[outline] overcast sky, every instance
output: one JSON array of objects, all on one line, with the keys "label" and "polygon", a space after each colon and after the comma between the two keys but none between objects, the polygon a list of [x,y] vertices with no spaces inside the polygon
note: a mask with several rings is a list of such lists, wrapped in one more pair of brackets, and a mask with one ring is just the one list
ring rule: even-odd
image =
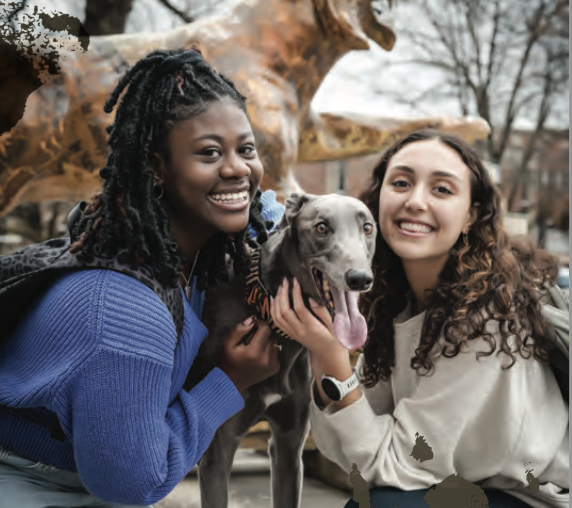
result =
[{"label": "overcast sky", "polygon": [[[420,96],[423,92],[441,81],[441,75],[436,71],[431,71],[424,67],[403,64],[411,57],[411,42],[399,36],[400,30],[406,24],[409,29],[425,30],[427,25],[422,18],[412,11],[405,1],[399,1],[394,12],[394,24],[397,35],[397,44],[391,52],[387,52],[372,42],[370,51],[352,52],[340,60],[324,81],[314,100],[313,106],[319,111],[338,112],[351,112],[368,115],[373,113],[378,117],[390,117],[407,118],[425,116],[449,115],[458,116],[460,111],[456,101],[432,98],[416,102],[415,106],[408,103],[412,97]],[[127,22],[126,32],[155,31],[168,30],[183,23],[180,19],[156,0],[135,0]],[[53,10],[66,13],[84,20],[85,0],[28,0],[30,8],[37,5],[45,11]],[[225,4],[219,0],[171,0],[173,4],[195,16],[204,16]],[[563,128],[568,128],[568,97],[562,99],[559,109],[560,113],[548,126]],[[525,118],[520,118],[516,126],[522,128],[531,128],[534,124]],[[240,0],[226,0],[231,4]]]}]

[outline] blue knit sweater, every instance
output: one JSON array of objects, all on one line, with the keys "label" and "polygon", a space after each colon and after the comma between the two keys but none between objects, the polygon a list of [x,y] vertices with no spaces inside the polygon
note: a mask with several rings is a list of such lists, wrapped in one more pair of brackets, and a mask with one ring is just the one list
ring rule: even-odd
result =
[{"label": "blue knit sweater", "polygon": [[[181,388],[207,331],[197,316],[201,315],[203,294],[194,290],[192,303],[185,301],[183,330],[178,343],[172,318],[167,308],[152,290],[132,277],[112,271],[91,269],[72,273],[59,278],[34,306],[0,355],[0,446],[26,457],[70,471],[77,471],[88,490],[101,500],[129,504],[149,504],[164,498],[179,483],[207,449],[219,426],[243,407],[244,401],[229,378],[218,368],[213,369],[204,380],[188,392]],[[58,419],[67,438],[64,442],[52,439],[48,428],[33,421],[50,421]],[[272,202],[262,214],[268,220],[279,220],[283,210],[270,195]],[[12,411],[12,407],[29,409],[34,418],[30,419]]]}]

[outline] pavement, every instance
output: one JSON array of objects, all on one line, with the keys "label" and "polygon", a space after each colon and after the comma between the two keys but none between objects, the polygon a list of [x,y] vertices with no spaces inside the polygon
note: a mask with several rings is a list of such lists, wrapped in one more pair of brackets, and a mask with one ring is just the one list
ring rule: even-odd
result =
[{"label": "pavement", "polygon": [[[270,471],[268,457],[247,449],[239,449],[236,455],[231,474],[229,508],[271,508],[270,489]],[[312,479],[304,479],[300,508],[343,508],[349,498],[348,494]],[[154,504],[154,508],[201,508],[200,492],[195,468],[162,502]]]}]

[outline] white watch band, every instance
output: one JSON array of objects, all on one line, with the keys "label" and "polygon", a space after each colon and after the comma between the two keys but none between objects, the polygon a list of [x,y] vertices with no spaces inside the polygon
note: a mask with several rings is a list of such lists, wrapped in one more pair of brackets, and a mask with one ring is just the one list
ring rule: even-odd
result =
[{"label": "white watch band", "polygon": [[344,381],[340,381],[333,377],[322,375],[322,388],[327,396],[334,401],[340,401],[349,393],[358,387],[360,382],[360,375],[354,367],[352,376]]},{"label": "white watch band", "polygon": [[341,385],[341,400],[349,393],[358,387],[360,383],[360,378],[358,373],[355,368],[351,377],[345,381],[340,383]]}]

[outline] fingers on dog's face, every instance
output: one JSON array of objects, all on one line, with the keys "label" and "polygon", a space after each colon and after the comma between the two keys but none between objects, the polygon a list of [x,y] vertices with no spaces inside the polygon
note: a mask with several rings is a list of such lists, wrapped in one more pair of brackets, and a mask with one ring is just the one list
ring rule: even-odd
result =
[{"label": "fingers on dog's face", "polygon": [[293,299],[295,308],[300,309],[303,307],[305,308],[303,301],[301,290],[301,286],[296,278],[294,278],[293,283]]},{"label": "fingers on dog's face", "polygon": [[303,299],[302,294],[301,286],[297,279],[294,279],[293,286],[293,300],[295,313],[299,321],[303,322],[307,322],[312,317],[310,312],[306,306]]},{"label": "fingers on dog's face", "polygon": [[332,331],[333,329],[333,325],[332,318],[329,312],[325,306],[315,301],[314,299],[310,298],[309,300],[312,311],[322,322],[324,324]]},{"label": "fingers on dog's face", "polygon": [[329,331],[333,334],[333,323],[332,318],[329,312],[325,306],[319,306],[313,309],[313,311],[323,324],[327,327]]},{"label": "fingers on dog's face", "polygon": [[288,294],[288,284],[286,279],[284,279],[283,283],[279,288],[275,298],[271,299],[271,315],[277,326],[289,335],[292,335],[288,321],[288,313],[290,309]]},{"label": "fingers on dog's face", "polygon": [[277,293],[275,301],[275,305],[277,310],[282,318],[285,318],[288,310],[290,306],[289,303],[288,287],[289,285],[287,279],[284,279]]}]

